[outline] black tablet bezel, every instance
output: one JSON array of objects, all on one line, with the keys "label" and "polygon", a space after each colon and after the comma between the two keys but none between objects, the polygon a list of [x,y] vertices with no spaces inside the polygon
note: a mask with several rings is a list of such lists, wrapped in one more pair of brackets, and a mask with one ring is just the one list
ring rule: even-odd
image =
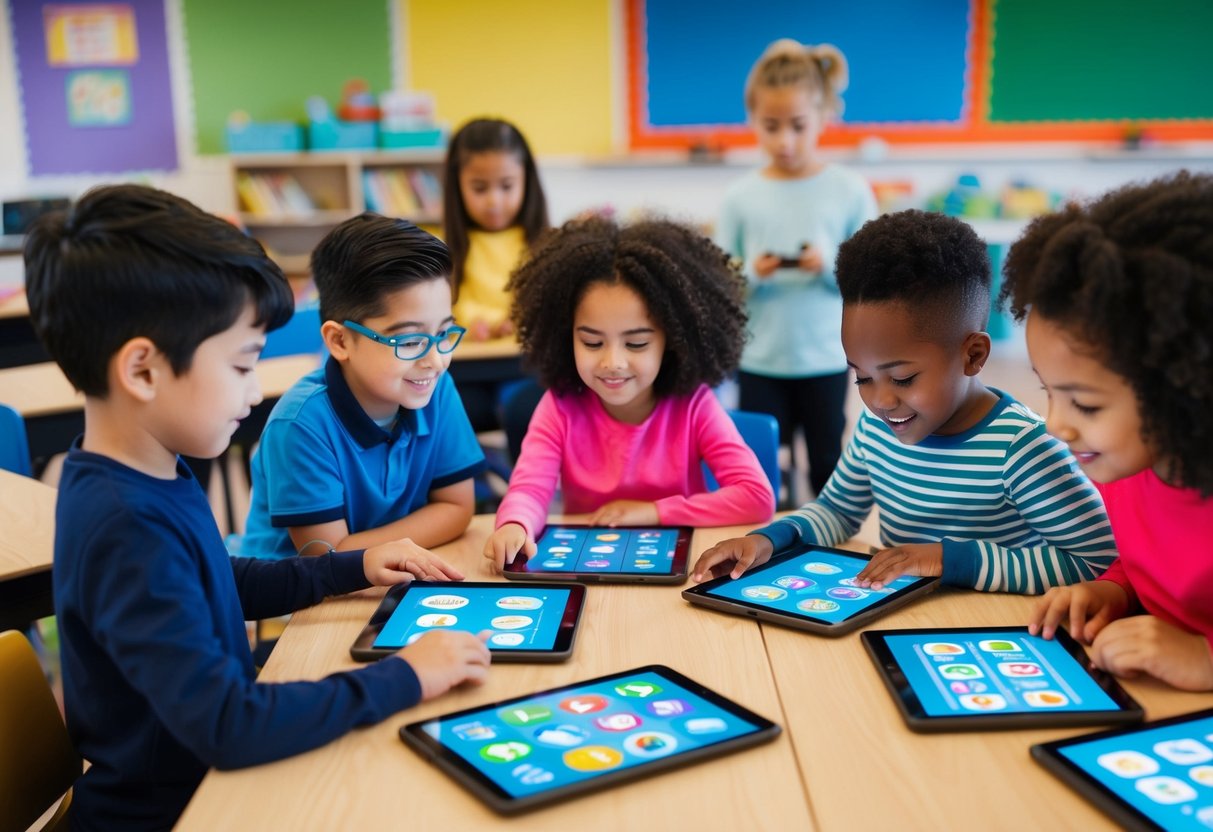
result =
[{"label": "black tablet bezel", "polygon": [[1030,749],[1030,755],[1039,764],[1124,828],[1136,832],[1165,832],[1165,828],[1156,823],[1138,809],[1117,795],[1076,763],[1061,754],[1060,749],[1067,746],[1084,744],[1117,736],[1126,735],[1198,720],[1213,718],[1213,707],[1199,711],[1178,715],[1164,719],[1116,728],[1033,745]]},{"label": "black tablet bezel", "polygon": [[1120,710],[1078,711],[1043,711],[1039,713],[981,714],[958,716],[931,716],[926,714],[921,703],[885,640],[889,636],[912,635],[916,636],[933,635],[941,637],[982,632],[1010,635],[1028,636],[1027,628],[1022,626],[995,626],[991,627],[951,627],[864,631],[860,637],[908,727],[913,731],[925,733],[968,730],[1013,729],[1105,725],[1141,721],[1144,717],[1144,710],[1117,681],[1113,676],[1093,666],[1084,649],[1063,629],[1058,629],[1055,639],[1070,654],[1117,706]]},{"label": "black tablet bezel", "polygon": [[400,648],[373,647],[374,641],[399,604],[413,587],[428,590],[447,588],[452,591],[488,588],[511,592],[529,589],[539,591],[566,588],[569,594],[553,646],[550,650],[535,650],[504,648],[493,648],[490,653],[494,662],[519,662],[544,663],[565,661],[571,656],[585,600],[586,588],[583,584],[566,582],[556,583],[509,584],[502,582],[412,582],[391,587],[369,621],[350,648],[351,657],[358,661],[373,661],[395,654]]},{"label": "black tablet bezel", "polygon": [[[398,730],[402,741],[500,814],[510,815],[532,810],[661,772],[758,745],[773,739],[781,733],[780,725],[751,711],[740,704],[664,665],[647,665],[609,674],[429,718],[404,725]],[[465,760],[425,732],[422,726],[440,720],[454,722],[476,713],[503,708],[514,703],[612,680],[626,678],[639,673],[656,673],[737,717],[757,726],[754,732],[680,753],[676,753],[541,793],[518,798],[512,797]]]},{"label": "black tablet bezel", "polygon": [[[839,622],[832,622],[805,614],[785,612],[759,603],[710,595],[710,591],[733,580],[730,576],[725,575],[681,591],[683,598],[693,604],[725,613],[745,616],[795,629],[833,637],[850,633],[875,619],[902,607],[937,588],[940,580],[936,577],[920,577],[913,583],[858,611],[851,617]],[[872,556],[857,552],[815,545],[803,545],[772,557],[767,563],[750,569],[745,576],[782,567],[783,562],[810,552],[821,552],[861,560],[870,560]]]},{"label": "black tablet bezel", "polygon": [[646,530],[678,531],[670,573],[645,573],[555,572],[551,571],[535,572],[524,571],[528,558],[520,552],[512,563],[506,564],[503,570],[503,577],[510,580],[547,581],[569,581],[615,583],[643,583],[667,585],[677,585],[686,582],[693,528],[688,526],[649,525],[635,526],[592,526],[585,524],[549,524],[544,531],[544,536],[552,531],[566,529],[600,529],[604,532]]}]

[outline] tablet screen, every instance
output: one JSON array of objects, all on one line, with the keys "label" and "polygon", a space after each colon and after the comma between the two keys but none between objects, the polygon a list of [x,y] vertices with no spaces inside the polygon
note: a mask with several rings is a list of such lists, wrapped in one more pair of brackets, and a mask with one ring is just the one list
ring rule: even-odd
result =
[{"label": "tablet screen", "polygon": [[1129,730],[1120,730],[1053,743],[1045,747],[1092,780],[1113,798],[1129,806],[1163,830],[1213,830],[1213,710],[1203,712]]},{"label": "tablet screen", "polygon": [[637,575],[655,574],[668,575],[673,572],[680,532],[679,528],[625,528],[549,526],[537,544],[537,553],[524,564],[527,573],[595,573]]},{"label": "tablet screen", "polygon": [[406,726],[405,734],[420,731],[462,762],[461,770],[471,769],[478,780],[511,799],[521,799],[562,790],[600,778],[646,766],[760,733],[775,735],[777,726],[671,670],[654,665]]},{"label": "tablet screen", "polygon": [[879,590],[857,586],[854,579],[868,563],[868,559],[832,550],[812,549],[794,556],[778,559],[748,572],[739,578],[704,587],[701,591],[704,595],[737,601],[749,606],[776,610],[790,615],[809,618],[833,624],[845,621],[861,612],[886,601],[899,591],[929,580],[912,576],[902,576]]},{"label": "tablet screen", "polygon": [[1117,711],[1121,708],[1057,639],[1049,640],[1029,635],[1025,629],[994,631],[969,630],[886,633],[880,634],[926,715],[955,717],[1019,713]]}]

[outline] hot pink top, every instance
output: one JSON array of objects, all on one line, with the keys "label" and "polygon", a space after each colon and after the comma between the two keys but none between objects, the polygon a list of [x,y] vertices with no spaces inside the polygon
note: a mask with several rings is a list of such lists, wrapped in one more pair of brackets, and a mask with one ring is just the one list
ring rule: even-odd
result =
[{"label": "hot pink top", "polygon": [[[497,528],[509,522],[521,524],[533,537],[541,534],[558,481],[562,488],[565,513],[592,513],[610,500],[624,499],[656,502],[660,524],[704,526],[764,523],[773,515],[774,491],[752,450],[744,443],[733,422],[706,385],[701,385],[693,394],[664,397],[644,423],[633,425],[617,421],[606,412],[598,396],[590,391],[564,396],[546,393],[533,414],[509,487],[497,513]],[[721,487],[716,492],[707,493],[700,461],[708,465]]]},{"label": "hot pink top", "polygon": [[1131,609],[1141,609],[1187,631],[1202,634],[1213,643],[1213,499],[1202,499],[1197,491],[1169,486],[1148,469],[1135,475],[1107,484],[1096,484],[1106,505],[1119,556],[1099,579],[1114,581],[1129,593]]}]

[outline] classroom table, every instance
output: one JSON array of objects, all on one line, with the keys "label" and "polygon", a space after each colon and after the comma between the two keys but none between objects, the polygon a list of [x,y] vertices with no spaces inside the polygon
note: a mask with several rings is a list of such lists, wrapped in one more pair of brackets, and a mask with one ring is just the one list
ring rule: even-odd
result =
[{"label": "classroom table", "polygon": [[11,629],[24,629],[30,622],[53,614],[51,584],[56,490],[34,479],[0,469],[0,590],[0,631]]},{"label": "classroom table", "polygon": [[471,382],[499,382],[523,377],[520,347],[513,337],[500,338],[484,341],[472,341],[465,337],[451,355],[452,359],[449,370],[456,384]]},{"label": "classroom table", "polygon": [[48,361],[50,357],[33,331],[26,294],[22,288],[10,293],[6,286],[0,285],[0,368],[7,368]]},{"label": "classroom table", "polygon": [[[1028,758],[1032,743],[1089,732],[1092,728],[915,734],[906,728],[856,634],[831,639],[692,607],[681,600],[678,587],[592,585],[574,658],[563,665],[495,665],[486,686],[459,690],[301,756],[258,768],[208,774],[182,819],[181,830],[244,826],[302,829],[351,828],[469,829],[511,823],[530,829],[682,828],[696,830],[1006,829],[1115,829],[1113,823]],[[783,735],[772,744],[582,798],[510,820],[501,819],[398,741],[396,729],[407,722],[651,662],[666,663],[785,726]],[[266,681],[313,679],[353,666],[347,649],[374,609],[382,590],[370,590],[296,613],[262,673]],[[1018,625],[1024,622],[1033,598],[943,589],[875,622],[870,628]],[[1180,693],[1150,679],[1123,682],[1152,719],[1213,707],[1213,694]],[[478,515],[465,537],[439,550],[475,580],[490,579],[478,555],[492,518]],[[748,527],[696,530],[693,553]]]}]

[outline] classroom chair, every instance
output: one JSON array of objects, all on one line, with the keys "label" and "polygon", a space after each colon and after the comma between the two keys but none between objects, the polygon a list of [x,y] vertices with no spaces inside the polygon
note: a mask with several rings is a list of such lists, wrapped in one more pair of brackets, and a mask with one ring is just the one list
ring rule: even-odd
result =
[{"label": "classroom chair", "polygon": [[9,406],[0,404],[0,469],[26,476],[32,476],[32,467],[24,420],[18,412]]},{"label": "classroom chair", "polygon": [[[770,482],[778,501],[781,483],[781,473],[779,463],[779,433],[777,420],[770,414],[737,410],[730,410],[729,414],[746,444],[753,450]],[[720,487],[705,462],[703,468],[706,482],[710,491]]]},{"label": "classroom chair", "polygon": [[72,744],[54,697],[32,647],[21,633],[10,629],[0,634],[0,676],[5,680],[0,687],[0,794],[0,832],[21,832],[28,828],[62,796],[63,800],[42,830],[65,829],[73,784],[82,772],[82,761]]}]

